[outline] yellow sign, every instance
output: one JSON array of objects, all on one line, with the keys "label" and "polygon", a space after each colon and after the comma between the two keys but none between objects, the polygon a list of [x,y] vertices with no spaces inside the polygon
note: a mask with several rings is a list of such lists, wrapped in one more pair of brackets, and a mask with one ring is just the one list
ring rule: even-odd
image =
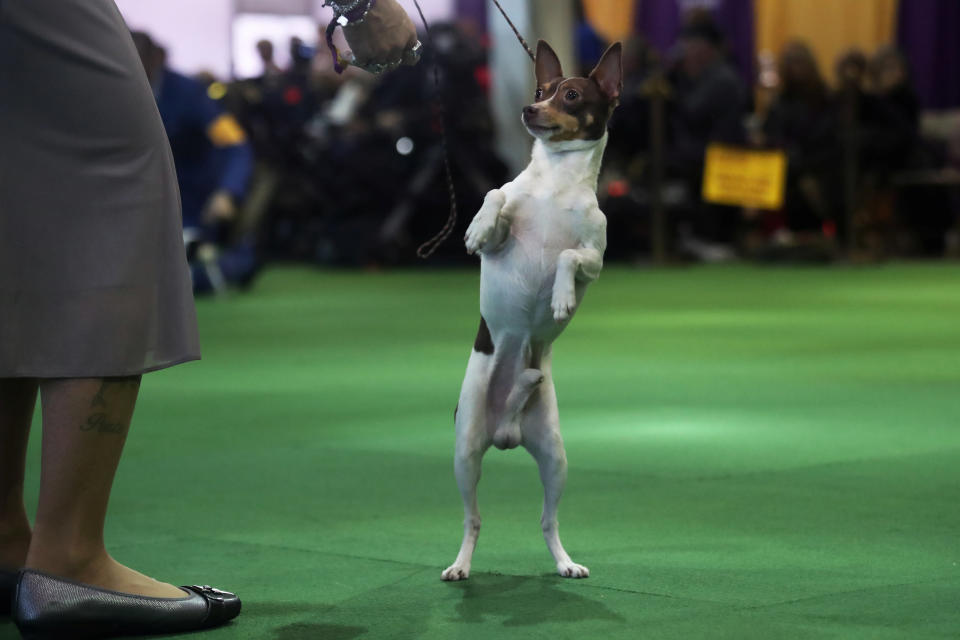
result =
[{"label": "yellow sign", "polygon": [[783,203],[787,165],[786,153],[778,150],[757,150],[714,144],[707,147],[702,193],[703,200],[709,203],[765,209],[780,209]]}]

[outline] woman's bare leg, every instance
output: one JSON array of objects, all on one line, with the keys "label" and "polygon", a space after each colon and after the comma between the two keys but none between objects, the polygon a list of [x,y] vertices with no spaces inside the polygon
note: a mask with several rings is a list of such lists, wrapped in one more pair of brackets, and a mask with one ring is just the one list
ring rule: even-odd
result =
[{"label": "woman's bare leg", "polygon": [[23,501],[23,492],[26,452],[29,432],[37,397],[37,381],[30,379],[0,379],[0,569],[18,569],[23,566],[31,540],[31,532]]},{"label": "woman's bare leg", "polygon": [[42,380],[40,386],[43,420],[41,482],[37,516],[26,562],[27,567],[88,584],[119,591],[157,597],[185,597],[183,591],[169,584],[161,583],[119,564],[108,555],[103,540],[104,523],[111,489],[131,420],[140,384],[140,376],[126,378]]}]

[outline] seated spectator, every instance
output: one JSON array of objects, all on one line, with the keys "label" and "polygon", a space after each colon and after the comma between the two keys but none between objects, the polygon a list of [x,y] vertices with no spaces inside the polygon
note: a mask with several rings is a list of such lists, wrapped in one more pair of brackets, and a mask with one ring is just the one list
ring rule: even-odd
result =
[{"label": "seated spectator", "polygon": [[887,48],[879,51],[870,63],[860,50],[852,50],[838,60],[836,71],[838,88],[835,95],[835,111],[842,131],[856,134],[851,143],[858,145],[856,151],[859,162],[859,170],[874,184],[885,181],[890,173],[905,166],[917,142],[919,103],[909,83],[905,62],[895,49]]},{"label": "seated spectator", "polygon": [[693,203],[692,218],[692,234],[696,237],[685,242],[689,250],[702,259],[721,259],[730,255],[729,246],[734,241],[737,230],[738,211],[732,208],[708,205],[699,201],[707,145],[714,143],[743,144],[745,139],[743,120],[746,90],[739,76],[723,55],[723,37],[711,17],[698,14],[698,18],[689,22],[681,33],[679,66],[673,75],[675,90],[670,119],[671,142],[667,162],[669,174],[686,182]]},{"label": "seated spectator", "polygon": [[871,92],[875,99],[878,124],[882,127],[881,148],[869,149],[875,157],[879,157],[885,164],[882,168],[887,173],[905,168],[912,161],[919,139],[920,106],[919,99],[913,87],[907,63],[901,52],[894,47],[885,47],[878,50],[870,62],[868,70]]},{"label": "seated spectator", "polygon": [[736,71],[724,58],[722,52],[722,36],[713,22],[698,21],[687,26],[681,35],[681,57],[678,72],[675,76],[675,100],[672,123],[674,163],[681,166],[702,168],[706,146],[712,142],[742,144],[744,137],[742,120],[745,104],[745,88]]},{"label": "seated spectator", "polygon": [[633,36],[624,46],[622,63],[623,67],[623,83],[619,106],[612,116],[610,124],[610,136],[606,152],[606,164],[617,167],[617,172],[635,180],[642,179],[642,170],[634,169],[630,165],[644,165],[643,158],[649,146],[650,116],[649,112],[650,90],[649,82],[651,71],[654,67],[654,52],[642,36]]},{"label": "seated spectator", "polygon": [[904,120],[910,123],[915,127],[919,125],[920,107],[919,99],[913,86],[907,62],[903,54],[896,47],[888,46],[878,50],[869,64],[869,73],[874,92],[899,110]]},{"label": "seated spectator", "polygon": [[865,91],[867,68],[867,58],[861,50],[854,48],[841,55],[837,60],[835,71],[838,91],[852,90],[861,94]]},{"label": "seated spectator", "polygon": [[623,51],[623,85],[620,97],[620,104],[612,116],[609,126],[610,134],[600,181],[600,204],[608,221],[608,243],[606,255],[613,259],[633,258],[650,250],[650,223],[643,206],[637,201],[637,195],[648,188],[651,176],[651,158],[650,131],[653,126],[650,103],[655,90],[664,96],[668,88],[655,59],[655,54],[642,36],[634,36],[625,43]]},{"label": "seated spectator", "polygon": [[854,50],[841,57],[837,64],[837,90],[833,100],[843,153],[844,190],[837,197],[843,203],[846,214],[842,219],[854,225],[849,237],[852,246],[875,258],[885,255],[892,245],[896,193],[892,186],[892,174],[910,164],[918,146],[918,102],[910,86],[905,63],[895,49],[887,48],[878,52],[870,62],[862,52]]},{"label": "seated spectator", "polygon": [[809,231],[821,229],[824,223],[837,220],[839,206],[832,194],[839,193],[837,171],[841,160],[840,149],[837,138],[837,123],[827,86],[821,75],[811,50],[803,43],[795,42],[786,46],[781,56],[779,66],[780,88],[771,105],[762,128],[764,142],[767,146],[784,149],[788,159],[788,171],[784,210],[787,227],[792,231]]},{"label": "seated spectator", "polygon": [[[871,91],[879,116],[871,129],[864,130],[863,164],[867,186],[885,199],[891,220],[902,234],[896,240],[896,249],[901,252],[939,256],[946,252],[956,255],[959,247],[954,212],[957,208],[955,189],[950,187],[950,177],[939,172],[949,162],[944,138],[923,140],[920,134],[920,103],[913,86],[908,63],[902,53],[893,47],[883,47],[870,60],[868,71]],[[898,183],[896,173],[905,171],[909,177],[906,182]]]}]

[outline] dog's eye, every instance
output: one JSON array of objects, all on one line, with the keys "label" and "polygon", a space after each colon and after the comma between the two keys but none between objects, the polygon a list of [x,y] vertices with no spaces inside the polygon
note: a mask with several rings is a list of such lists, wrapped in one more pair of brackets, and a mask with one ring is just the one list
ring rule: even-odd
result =
[{"label": "dog's eye", "polygon": [[566,94],[565,95],[566,100],[571,101],[575,100],[580,97],[580,95],[577,91],[573,90],[568,90]]},{"label": "dog's eye", "polygon": [[535,93],[535,99],[538,100],[538,101],[542,99],[543,95],[543,90],[542,88],[538,88]]}]

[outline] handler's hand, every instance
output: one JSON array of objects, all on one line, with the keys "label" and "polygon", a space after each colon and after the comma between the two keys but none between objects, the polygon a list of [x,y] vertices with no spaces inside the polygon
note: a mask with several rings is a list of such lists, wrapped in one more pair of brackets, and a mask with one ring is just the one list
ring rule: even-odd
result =
[{"label": "handler's hand", "polygon": [[[414,65],[419,59],[419,52],[414,49],[418,42],[416,30],[409,16],[396,0],[376,0],[363,22],[354,26],[348,25],[343,28],[344,34],[352,50],[352,64],[375,73],[391,70],[403,64]],[[347,52],[346,58],[351,59],[351,52]]]}]

